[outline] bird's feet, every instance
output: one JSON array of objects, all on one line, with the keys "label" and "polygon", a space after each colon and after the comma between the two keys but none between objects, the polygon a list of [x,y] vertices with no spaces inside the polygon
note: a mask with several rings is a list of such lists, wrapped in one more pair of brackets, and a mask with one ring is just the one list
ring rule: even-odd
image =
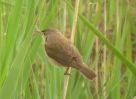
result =
[{"label": "bird's feet", "polygon": [[70,67],[67,67],[65,72],[64,75],[70,75],[69,71]]}]

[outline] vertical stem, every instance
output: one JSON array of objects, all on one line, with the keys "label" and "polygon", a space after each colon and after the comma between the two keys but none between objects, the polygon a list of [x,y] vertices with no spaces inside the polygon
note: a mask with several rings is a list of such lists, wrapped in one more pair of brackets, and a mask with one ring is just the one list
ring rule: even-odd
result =
[{"label": "vertical stem", "polygon": [[66,30],[67,18],[67,14],[66,3],[64,1],[64,23],[63,32],[64,34]]},{"label": "vertical stem", "polygon": [[[99,41],[98,37],[96,37],[96,41],[95,52],[96,56],[97,56],[99,49]],[[99,90],[99,78],[96,76],[95,83],[95,91],[98,92]],[[99,74],[98,73],[98,68],[99,70],[98,66],[98,62],[96,65],[96,70],[95,68],[96,75],[97,75]],[[98,99],[98,94],[97,97]]]},{"label": "vertical stem", "polygon": [[[103,55],[103,61],[102,65],[103,71],[103,86],[106,81],[106,46],[104,44]],[[104,0],[104,35],[106,39],[107,24],[107,10],[106,12],[107,8],[106,5],[107,7],[106,2],[106,0]],[[107,98],[106,97],[106,90],[104,89],[106,89],[104,85],[103,92],[103,99]]]},{"label": "vertical stem", "polygon": [[[69,76],[67,78],[67,75],[63,75],[65,76],[64,79],[63,94],[63,95],[62,99],[66,99],[66,96],[68,84]],[[67,25],[66,16],[66,10],[67,12],[66,7],[66,3],[64,1],[64,28],[63,32],[65,33],[66,29],[66,23]]]},{"label": "vertical stem", "polygon": [[[95,83],[95,88],[96,94],[99,90],[99,77],[100,76],[96,76]],[[95,47],[95,51],[96,57],[99,51],[99,40],[97,36],[96,37],[96,42],[95,40],[96,44]],[[98,73],[98,68],[99,70],[98,66],[98,62],[97,62],[95,71],[96,73],[96,75],[100,75]],[[96,7],[96,12],[98,12],[99,6],[99,2],[97,2]],[[98,95],[97,94],[97,99],[98,99]]]},{"label": "vertical stem", "polygon": [[74,38],[76,30],[77,21],[78,13],[79,4],[79,0],[76,0],[75,11],[73,22],[72,31],[71,38],[71,42],[74,43]]},{"label": "vertical stem", "polygon": [[[79,4],[79,0],[76,0],[75,11],[74,16],[72,29],[71,38],[71,42],[74,43],[74,39],[76,28],[77,21],[78,13]],[[63,93],[64,91],[63,95],[63,99],[66,99],[66,95],[68,86],[69,79],[69,75],[66,75],[65,74],[64,81],[64,87],[63,91],[64,89]],[[69,70],[66,72],[69,74],[70,74],[71,70],[71,68],[69,67],[65,69]]]}]

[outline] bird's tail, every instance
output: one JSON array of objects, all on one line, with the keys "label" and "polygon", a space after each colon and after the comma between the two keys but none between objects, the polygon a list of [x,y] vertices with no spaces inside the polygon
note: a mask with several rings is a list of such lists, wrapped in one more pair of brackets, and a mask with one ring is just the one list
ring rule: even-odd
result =
[{"label": "bird's tail", "polygon": [[77,69],[87,78],[91,80],[92,80],[96,77],[96,73],[95,75],[94,71],[91,70],[86,64],[82,64],[80,67],[79,65]]}]

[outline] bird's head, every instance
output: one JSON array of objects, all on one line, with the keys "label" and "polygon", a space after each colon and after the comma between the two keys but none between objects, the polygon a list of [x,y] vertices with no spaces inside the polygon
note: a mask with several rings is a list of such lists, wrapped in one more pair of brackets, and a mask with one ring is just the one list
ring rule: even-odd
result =
[{"label": "bird's head", "polygon": [[45,36],[49,35],[50,34],[58,32],[54,29],[49,28],[47,29],[42,30],[42,32],[44,35]]}]

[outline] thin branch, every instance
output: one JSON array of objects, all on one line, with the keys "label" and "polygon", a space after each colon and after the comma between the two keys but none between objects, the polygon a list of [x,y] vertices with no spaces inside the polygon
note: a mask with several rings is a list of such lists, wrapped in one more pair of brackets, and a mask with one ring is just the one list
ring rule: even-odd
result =
[{"label": "thin branch", "polygon": [[[99,40],[97,36],[96,39],[95,51],[96,57],[99,52]],[[95,91],[98,92],[99,90],[99,80],[98,76],[97,76],[96,77],[95,82]],[[99,75],[98,72],[98,68],[99,70],[98,66],[98,62],[97,62],[95,71],[96,73],[96,75],[98,75]],[[97,97],[98,97],[98,96],[97,95]]]},{"label": "thin branch", "polygon": [[[103,61],[102,65],[103,71],[103,85],[105,84],[106,80],[106,46],[104,44],[103,55]],[[105,0],[104,5],[104,35],[106,39],[107,24],[107,10],[106,12],[107,8],[106,5],[107,7],[106,1],[107,0]],[[103,97],[105,99],[106,97],[106,91],[105,88],[106,90],[105,86],[104,85]]]},{"label": "thin branch", "polygon": [[71,38],[71,42],[74,43],[74,38],[76,30],[77,21],[78,13],[79,4],[79,0],[76,0],[75,13],[73,22],[72,31]]},{"label": "thin branch", "polygon": [[[96,57],[98,55],[99,51],[99,39],[100,38],[96,37],[96,42],[95,40],[96,44],[95,47],[95,51]],[[100,76],[96,76],[95,83],[95,91],[98,92],[99,92],[99,77]],[[99,75],[98,70],[99,69],[98,66],[98,62],[97,62],[95,70],[96,74],[97,75]],[[96,5],[96,12],[98,13],[99,6],[99,2],[97,2]],[[98,96],[97,94],[97,98],[100,98]]]},{"label": "thin branch", "polygon": [[[64,82],[63,91],[63,95],[62,99],[66,99],[66,96],[68,83],[67,80],[70,79],[65,76],[67,75],[64,75]],[[66,35],[65,31],[66,31],[67,18],[66,15],[67,14],[66,11],[67,11],[66,8],[66,3],[64,1],[64,30],[63,31],[65,34]]]},{"label": "thin branch", "polygon": [[[74,19],[72,29],[71,39],[71,42],[74,43],[74,38],[76,30],[77,21],[78,13],[79,4],[79,0],[76,0],[75,11],[74,17],[73,21]],[[66,99],[67,90],[69,81],[69,75],[65,75],[64,80],[64,86],[63,95],[63,99]],[[69,66],[67,69],[67,73],[70,74],[71,70],[71,69]]]}]

